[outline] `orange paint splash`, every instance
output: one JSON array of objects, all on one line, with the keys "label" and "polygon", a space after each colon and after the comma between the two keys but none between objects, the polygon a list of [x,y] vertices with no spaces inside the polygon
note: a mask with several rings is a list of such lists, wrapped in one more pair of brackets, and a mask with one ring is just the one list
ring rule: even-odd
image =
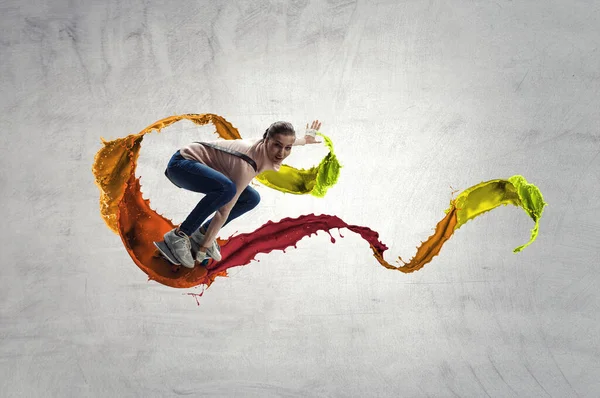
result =
[{"label": "orange paint splash", "polygon": [[130,135],[108,142],[101,138],[104,147],[96,154],[92,170],[95,177],[95,182],[101,191],[100,204],[100,211],[105,222],[114,232],[118,233],[117,219],[119,203],[122,199],[131,175],[134,175],[143,136],[155,130],[159,132],[163,128],[181,120],[189,120],[198,125],[203,125],[211,123],[215,126],[217,135],[225,139],[241,139],[238,130],[222,117],[214,114],[184,114],[162,119],[147,127],[139,133]]}]

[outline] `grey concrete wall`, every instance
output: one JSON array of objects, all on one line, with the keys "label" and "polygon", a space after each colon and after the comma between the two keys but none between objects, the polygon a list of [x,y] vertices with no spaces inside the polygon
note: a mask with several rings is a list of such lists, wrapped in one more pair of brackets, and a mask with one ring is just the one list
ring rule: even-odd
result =
[{"label": "grey concrete wall", "polygon": [[[6,1],[0,5],[0,113],[2,242],[0,276],[0,395],[7,397],[161,397],[165,396],[250,397],[596,397],[600,395],[599,321],[600,211],[600,141],[599,124],[600,6],[594,1],[275,1]],[[259,136],[272,121],[287,120],[299,127],[316,118],[323,121],[321,130],[332,138],[343,167],[340,181],[323,199],[285,195],[261,186],[262,206],[222,230],[222,236],[251,231],[267,221],[311,213],[336,215],[348,222],[376,229],[389,248],[386,259],[409,258],[444,214],[454,189],[463,190],[482,181],[521,174],[540,188],[547,203],[538,240],[519,255],[511,251],[528,240],[533,223],[521,209],[503,206],[463,226],[425,269],[409,275],[384,269],[375,261],[365,241],[346,230],[334,245],[325,233],[302,240],[296,249],[259,256],[259,262],[230,270],[230,277],[218,279],[203,295],[200,306],[183,291],[149,282],[101,219],[91,166],[101,140],[133,134],[166,115],[215,112],[231,121],[245,137]],[[161,174],[172,152],[193,140],[210,138],[212,129],[182,122],[145,138],[138,170],[144,194],[159,212],[180,223],[200,197],[174,188]],[[288,163],[305,168],[314,164],[327,152],[321,145],[295,149]]]}]

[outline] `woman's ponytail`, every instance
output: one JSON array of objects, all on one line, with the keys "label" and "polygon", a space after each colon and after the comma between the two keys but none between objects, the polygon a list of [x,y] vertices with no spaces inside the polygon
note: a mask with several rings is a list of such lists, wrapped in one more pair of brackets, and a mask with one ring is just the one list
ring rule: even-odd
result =
[{"label": "woman's ponytail", "polygon": [[283,121],[274,122],[270,127],[266,129],[263,136],[263,140],[276,135],[276,134],[291,135],[295,135],[295,131],[291,123]]}]

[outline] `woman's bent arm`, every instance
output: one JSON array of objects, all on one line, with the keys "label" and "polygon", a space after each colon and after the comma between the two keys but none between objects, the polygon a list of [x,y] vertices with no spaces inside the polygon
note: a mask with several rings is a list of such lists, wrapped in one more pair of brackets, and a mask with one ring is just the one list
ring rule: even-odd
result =
[{"label": "woman's bent arm", "polygon": [[[225,206],[217,210],[210,223],[203,243],[201,244],[206,247],[208,246],[213,239],[215,239],[220,230],[226,221],[230,213],[231,207]],[[236,201],[238,196],[236,195]]]}]

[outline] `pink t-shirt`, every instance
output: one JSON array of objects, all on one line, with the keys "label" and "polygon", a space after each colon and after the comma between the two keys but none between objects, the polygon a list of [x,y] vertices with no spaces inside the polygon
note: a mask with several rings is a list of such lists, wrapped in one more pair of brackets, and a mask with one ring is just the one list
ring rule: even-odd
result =
[{"label": "pink t-shirt", "polygon": [[[247,155],[255,161],[257,166],[257,172],[255,172],[252,166],[244,160],[238,157],[222,151],[196,143],[192,143],[179,149],[180,153],[185,159],[198,161],[225,175],[236,185],[236,195],[224,208],[229,211],[237,201],[240,195],[251,182],[256,175],[268,170],[273,170],[278,171],[282,163],[275,163],[268,158],[266,150],[266,146],[262,138],[256,138],[252,139],[220,140],[206,142],[225,148],[237,151]],[[293,144],[294,146],[306,144],[306,138],[298,138]]]}]

